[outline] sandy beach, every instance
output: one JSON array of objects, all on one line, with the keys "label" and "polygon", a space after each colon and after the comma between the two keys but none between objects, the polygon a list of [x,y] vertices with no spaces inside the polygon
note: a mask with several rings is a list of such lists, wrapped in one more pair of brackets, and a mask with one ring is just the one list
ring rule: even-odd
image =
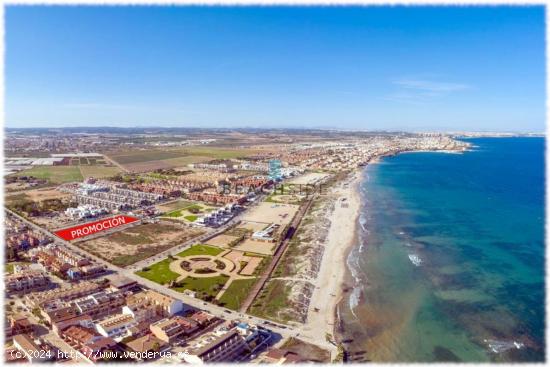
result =
[{"label": "sandy beach", "polygon": [[336,318],[336,307],[341,299],[343,292],[343,284],[346,272],[346,258],[350,247],[354,245],[357,221],[361,204],[359,190],[361,171],[358,170],[348,179],[338,184],[331,193],[338,198],[335,202],[335,207],[329,218],[331,223],[319,274],[315,284],[315,288],[309,305],[307,322],[303,327],[302,336],[330,349],[335,357],[336,347],[326,341],[326,333],[333,335]]}]

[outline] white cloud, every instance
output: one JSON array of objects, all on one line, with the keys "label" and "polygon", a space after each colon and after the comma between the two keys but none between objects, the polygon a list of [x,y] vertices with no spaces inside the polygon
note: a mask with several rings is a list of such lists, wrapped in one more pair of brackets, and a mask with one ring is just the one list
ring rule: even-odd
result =
[{"label": "white cloud", "polygon": [[456,92],[460,92],[471,88],[470,85],[460,83],[433,81],[433,80],[414,78],[401,78],[392,80],[391,83],[397,87],[397,91],[389,95],[386,99],[394,101],[416,104],[424,104],[436,98],[446,96]]}]

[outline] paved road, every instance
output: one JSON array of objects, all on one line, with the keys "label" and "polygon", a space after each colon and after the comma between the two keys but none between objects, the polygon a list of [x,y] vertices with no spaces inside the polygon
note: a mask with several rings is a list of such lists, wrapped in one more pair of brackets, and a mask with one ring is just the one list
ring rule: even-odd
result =
[{"label": "paved road", "polygon": [[[202,300],[188,296],[146,279],[134,274],[134,270],[129,268],[127,269],[116,266],[94,255],[87,252],[67,241],[62,240],[45,229],[31,222],[13,211],[6,209],[9,212],[34,229],[54,238],[56,242],[63,244],[78,254],[83,254],[100,264],[104,265],[110,270],[133,280],[141,285],[180,300],[185,304],[197,309],[204,310],[216,316],[229,320],[247,320],[256,324],[261,324],[270,323],[269,328],[285,337],[294,336],[300,331],[297,329],[283,325],[278,325],[268,320],[236,312],[226,308],[202,301]],[[223,230],[220,226],[219,231]]]},{"label": "paved road", "polygon": [[154,256],[135,263],[126,268],[130,270],[138,270],[150,265],[163,259],[170,255],[175,255],[197,243],[203,243],[214,237],[219,234],[223,233],[225,231],[231,226],[240,222],[238,215],[225,224],[215,229],[204,227],[207,232],[197,237],[195,237],[181,244],[164,251]]}]

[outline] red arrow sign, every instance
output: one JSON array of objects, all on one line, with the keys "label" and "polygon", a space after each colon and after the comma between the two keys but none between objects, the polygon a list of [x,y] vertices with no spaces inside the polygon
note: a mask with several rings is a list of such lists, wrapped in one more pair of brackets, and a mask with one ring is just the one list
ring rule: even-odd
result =
[{"label": "red arrow sign", "polygon": [[61,238],[68,241],[87,236],[103,231],[111,229],[120,226],[124,225],[129,224],[138,220],[138,219],[133,217],[122,215],[117,216],[98,221],[92,222],[77,226],[60,230],[55,232],[56,235]]}]

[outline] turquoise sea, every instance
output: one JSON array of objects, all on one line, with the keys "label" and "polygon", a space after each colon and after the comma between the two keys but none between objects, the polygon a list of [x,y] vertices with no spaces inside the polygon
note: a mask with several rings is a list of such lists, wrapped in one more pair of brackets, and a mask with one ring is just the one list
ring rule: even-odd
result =
[{"label": "turquoise sea", "polygon": [[357,361],[465,361],[543,361],[545,355],[544,342],[545,316],[544,263],[544,228],[545,218],[544,195],[544,158],[545,140],[541,138],[482,138],[467,140],[474,144],[473,150],[462,154],[440,153],[409,153],[385,158],[379,163],[365,167],[362,188],[363,204],[357,243],[348,256],[349,273],[344,300],[339,304],[341,337],[350,353],[350,359]]}]

